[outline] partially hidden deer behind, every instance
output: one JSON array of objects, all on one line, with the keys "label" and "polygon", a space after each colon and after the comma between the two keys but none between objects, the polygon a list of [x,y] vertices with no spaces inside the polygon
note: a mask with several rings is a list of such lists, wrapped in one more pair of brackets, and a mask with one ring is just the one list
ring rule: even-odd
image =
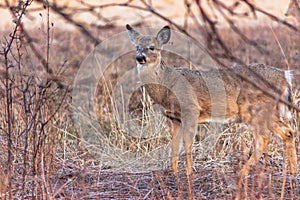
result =
[{"label": "partially hidden deer behind", "polygon": [[[254,136],[255,146],[254,152],[239,173],[239,181],[248,173],[249,167],[256,164],[267,148],[271,138],[269,134],[271,132],[276,135],[285,143],[286,149],[286,157],[289,161],[290,173],[297,174],[298,170],[295,143],[295,131],[288,125],[288,121],[291,117],[286,106],[254,88],[248,83],[239,78],[236,74],[240,74],[257,83],[261,82],[263,78],[278,90],[273,94],[281,94],[286,100],[291,102],[291,93],[290,86],[285,77],[285,71],[272,67],[261,64],[254,64],[247,66],[236,66],[232,68],[232,71],[227,69],[214,69],[205,71],[199,70],[192,70],[185,68],[175,68],[167,66],[163,61],[161,55],[162,47],[169,42],[171,35],[171,29],[167,26],[163,27],[155,36],[143,35],[134,29],[129,25],[125,25],[131,41],[136,48],[136,60],[138,72],[141,81],[143,82],[147,92],[153,100],[164,108],[164,115],[172,121],[171,162],[174,173],[178,174],[178,159],[181,141],[183,142],[186,158],[186,174],[189,176],[192,172],[193,167],[192,156],[192,147],[198,123],[217,121],[222,120],[228,122],[242,122],[247,123],[253,132]],[[226,96],[220,96],[220,102],[212,102],[209,88],[206,84],[222,80]],[[213,103],[217,109],[212,113]],[[260,77],[256,77],[257,72]]]}]

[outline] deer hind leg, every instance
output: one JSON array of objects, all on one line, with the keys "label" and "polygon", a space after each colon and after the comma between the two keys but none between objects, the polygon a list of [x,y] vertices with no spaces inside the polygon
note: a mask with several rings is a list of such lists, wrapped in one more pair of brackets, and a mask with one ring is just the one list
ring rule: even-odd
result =
[{"label": "deer hind leg", "polygon": [[291,135],[287,137],[285,141],[284,140],[286,147],[286,156],[289,162],[289,164],[291,172],[292,175],[297,176],[298,172],[297,156],[296,154],[295,143],[295,139],[292,133]]},{"label": "deer hind leg", "polygon": [[293,131],[291,128],[282,123],[278,123],[282,125],[280,125],[275,128],[273,128],[273,132],[280,137],[285,144],[286,150],[286,158],[287,158],[290,169],[292,175],[297,175],[298,171],[297,157],[296,152],[295,143],[295,139]]},{"label": "deer hind leg", "polygon": [[172,168],[175,175],[178,176],[178,162],[179,156],[180,144],[182,139],[182,135],[180,131],[180,124],[175,122],[173,122],[172,125],[172,133],[171,150],[172,151],[171,154],[172,154],[171,157]]},{"label": "deer hind leg", "polygon": [[[265,137],[256,130],[254,132],[254,136],[255,144],[254,151],[251,156],[248,160],[244,165],[242,169],[240,170],[238,178],[238,191],[239,191],[242,187],[243,179],[244,178],[248,175],[250,167],[256,164],[268,147],[269,142],[269,138]],[[239,192],[236,194],[240,196]],[[246,187],[245,190],[246,191]],[[245,193],[246,196],[246,192]]]}]

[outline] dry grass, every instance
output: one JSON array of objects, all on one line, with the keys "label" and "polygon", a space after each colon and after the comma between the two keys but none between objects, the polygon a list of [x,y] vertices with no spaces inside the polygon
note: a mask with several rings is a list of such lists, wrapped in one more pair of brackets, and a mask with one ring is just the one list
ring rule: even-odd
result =
[{"label": "dry grass", "polygon": [[[9,162],[7,111],[6,91],[3,82],[0,89],[0,116],[1,120],[0,129],[0,189],[1,199],[10,196],[14,198],[32,198],[85,199],[170,199],[178,196],[183,198],[187,195],[186,180],[184,173],[184,159],[180,158],[180,183],[178,187],[170,169],[169,155],[170,147],[169,122],[161,115],[158,107],[151,105],[149,98],[143,90],[133,94],[131,106],[136,126],[132,130],[134,134],[123,127],[128,122],[120,117],[124,110],[117,110],[114,87],[122,74],[135,66],[132,54],[126,55],[117,60],[109,67],[97,88],[97,106],[98,122],[101,128],[94,131],[95,135],[89,142],[83,141],[82,136],[90,134],[89,130],[94,130],[94,121],[86,117],[86,122],[90,124],[89,129],[81,129],[77,127],[72,116],[71,96],[68,89],[60,89],[55,82],[43,88],[48,78],[40,63],[23,44],[21,48],[21,68],[11,56],[10,80],[12,84],[11,93],[12,130],[11,141],[11,162]],[[205,124],[200,126],[197,138],[193,149],[195,164],[195,170],[193,187],[195,198],[216,199],[234,198],[236,191],[237,172],[251,154],[253,146],[252,135],[243,124],[220,125],[216,124]],[[252,200],[261,196],[267,199],[280,199],[282,186],[285,190],[284,199],[294,199],[300,195],[300,179],[289,176],[286,169],[283,144],[275,138],[270,145],[268,153],[262,158],[260,164],[251,170],[249,180],[248,193]],[[50,67],[60,75],[60,81],[70,87],[82,60],[94,47],[79,34],[55,30],[50,50]],[[268,55],[262,55],[253,48],[246,45],[228,30],[224,30],[222,36],[234,53],[247,62],[260,62],[285,68],[285,63],[279,48],[268,27],[256,27],[243,30],[251,37],[255,39],[269,51]],[[291,68],[300,69],[300,38],[294,33],[280,27],[274,30],[286,55]],[[39,50],[44,50],[43,42],[45,39],[42,32],[33,32],[37,37]],[[178,67],[186,61],[178,59],[167,62]],[[296,143],[298,159],[300,154],[299,135],[297,135]],[[0,59],[1,69],[1,79],[4,80],[4,65]],[[295,88],[300,86],[300,78],[295,77]],[[295,125],[299,130],[299,119],[295,114]],[[15,45],[13,51],[18,55]],[[27,84],[28,90],[22,90]],[[111,28],[110,33],[117,31]],[[9,170],[7,163],[11,166]]]}]

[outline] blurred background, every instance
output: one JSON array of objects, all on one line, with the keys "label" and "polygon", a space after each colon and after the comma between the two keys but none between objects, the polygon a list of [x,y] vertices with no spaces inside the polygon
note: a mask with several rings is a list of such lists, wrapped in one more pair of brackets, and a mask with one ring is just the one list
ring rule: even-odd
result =
[{"label": "blurred background", "polygon": [[[126,3],[130,2],[130,6],[139,6],[143,7],[143,3],[139,1],[108,1],[110,0],[96,1],[63,0],[61,1],[53,1],[57,7],[69,10],[68,14],[72,15],[72,18],[83,23],[102,26],[112,24],[121,26],[127,23],[134,24],[146,21],[148,26],[159,25],[163,25],[166,23],[161,19],[152,15],[149,12],[138,9],[134,9],[125,5]],[[150,5],[154,7],[157,12],[161,13],[172,21],[180,24],[184,24],[185,12],[185,3],[187,2],[191,4],[190,10],[197,11],[197,5],[191,1],[183,1],[169,0],[153,1],[145,1]],[[275,0],[271,1],[263,0],[261,1],[249,1],[259,7],[281,18],[284,18],[289,4],[289,0]],[[30,7],[32,11],[24,19],[24,23],[28,26],[32,28],[39,26],[45,21],[45,16],[41,16],[41,5],[43,1],[38,2],[33,2]],[[238,23],[244,23],[245,26],[270,23],[272,20],[261,13],[257,13],[257,20],[252,17],[241,20],[236,17]],[[1,27],[7,26],[11,26],[12,17],[7,9],[5,9],[5,1],[1,0]],[[64,20],[61,16],[54,12],[51,12],[50,20],[55,22],[55,27],[64,28],[74,28]],[[218,17],[221,26],[227,25],[225,24],[220,13],[209,9],[213,1],[200,1],[211,17]],[[242,4],[236,9],[239,12],[249,12],[250,10],[249,6]],[[220,1],[229,6],[239,1],[231,0],[224,1]],[[12,5],[16,6],[19,1],[9,1]],[[89,10],[87,9],[94,6],[95,10]],[[194,16],[200,21],[200,15]],[[115,6],[118,4],[123,6]]]}]

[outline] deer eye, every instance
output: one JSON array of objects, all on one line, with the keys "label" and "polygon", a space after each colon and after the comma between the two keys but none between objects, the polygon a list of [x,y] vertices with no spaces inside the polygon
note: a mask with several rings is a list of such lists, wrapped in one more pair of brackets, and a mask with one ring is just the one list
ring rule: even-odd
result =
[{"label": "deer eye", "polygon": [[154,46],[150,46],[149,48],[152,52],[153,50],[154,52],[155,48]]}]

